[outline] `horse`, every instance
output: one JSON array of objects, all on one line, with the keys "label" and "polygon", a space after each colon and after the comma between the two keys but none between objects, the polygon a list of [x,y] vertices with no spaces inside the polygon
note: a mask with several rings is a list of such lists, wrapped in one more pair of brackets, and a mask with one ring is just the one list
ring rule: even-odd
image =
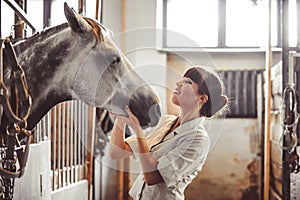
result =
[{"label": "horse", "polygon": [[[18,61],[23,68],[26,76],[29,91],[32,101],[32,105],[30,114],[27,120],[27,129],[33,129],[37,123],[52,107],[61,102],[74,99],[79,99],[91,106],[100,107],[117,114],[126,115],[124,108],[127,104],[129,107],[138,118],[142,126],[155,126],[159,120],[160,114],[159,100],[154,90],[144,79],[139,76],[130,63],[113,42],[110,31],[102,25],[91,19],[82,17],[78,14],[65,3],[64,8],[65,13],[68,23],[63,24],[43,31],[27,39],[17,42],[14,46]],[[8,81],[11,74],[10,69],[4,69],[4,78]],[[9,64],[6,61],[4,51],[4,66]]]},{"label": "horse", "polygon": [[[19,65],[22,66],[26,80],[28,92],[31,98],[31,107],[26,122],[26,130],[32,130],[36,125],[50,109],[59,103],[70,100],[80,100],[91,106],[107,110],[107,111],[122,115],[126,115],[125,106],[129,107],[139,120],[143,128],[155,126],[158,122],[161,115],[159,98],[153,89],[134,69],[132,65],[127,58],[123,55],[114,42],[112,36],[111,31],[101,24],[92,19],[83,17],[77,13],[65,3],[64,6],[64,11],[67,22],[57,26],[46,29],[28,38],[13,43],[13,47]],[[3,49],[3,83],[8,86],[12,84],[11,78],[12,74],[12,70],[9,66],[11,65],[7,51]],[[0,138],[7,134],[5,129],[9,126],[9,121],[3,112],[1,119],[0,134]]]}]

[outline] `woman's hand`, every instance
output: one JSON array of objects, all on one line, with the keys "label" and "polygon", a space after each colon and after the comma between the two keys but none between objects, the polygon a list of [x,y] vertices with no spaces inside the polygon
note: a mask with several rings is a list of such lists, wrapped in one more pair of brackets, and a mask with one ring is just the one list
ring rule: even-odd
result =
[{"label": "woman's hand", "polygon": [[138,119],[132,112],[128,106],[127,107],[126,105],[125,110],[128,115],[128,117],[121,115],[112,114],[113,116],[122,121],[132,128],[136,133],[137,135],[140,132],[141,128],[140,123]]}]

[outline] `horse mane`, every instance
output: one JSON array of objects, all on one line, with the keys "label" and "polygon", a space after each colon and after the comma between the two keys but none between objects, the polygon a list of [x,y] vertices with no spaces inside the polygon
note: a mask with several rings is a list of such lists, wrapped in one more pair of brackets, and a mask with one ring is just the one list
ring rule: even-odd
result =
[{"label": "horse mane", "polygon": [[[22,50],[28,43],[30,44],[42,41],[44,38],[50,35],[53,35],[53,33],[66,29],[69,26],[67,22],[64,23],[53,27],[52,27],[44,29],[40,33],[38,32],[30,37],[24,39],[18,40],[16,40],[12,43],[18,43],[18,45]],[[96,41],[94,46],[97,46],[100,42],[104,41],[104,39],[101,28],[100,27],[105,28],[99,24],[95,21],[89,18],[85,17],[84,18],[87,22],[92,28],[92,30],[96,38]],[[40,36],[45,36],[43,37],[38,37]]]},{"label": "horse mane", "polygon": [[[68,27],[69,27],[67,22],[53,27],[47,28],[43,30],[40,32],[38,32],[31,36],[30,37],[19,40],[16,40],[12,42],[14,43],[18,43],[18,46],[22,49],[27,46],[28,43],[31,44],[38,42],[40,42],[45,39],[44,38],[48,36],[53,35],[53,33],[66,29]],[[40,36],[44,36],[45,37],[40,37]]]}]

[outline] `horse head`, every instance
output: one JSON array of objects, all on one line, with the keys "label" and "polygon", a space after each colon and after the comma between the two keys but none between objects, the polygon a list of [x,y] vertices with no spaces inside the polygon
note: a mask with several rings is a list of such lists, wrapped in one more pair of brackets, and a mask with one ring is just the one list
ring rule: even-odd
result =
[{"label": "horse head", "polygon": [[152,126],[156,125],[160,117],[160,113],[159,100],[156,94],[152,88],[143,78],[139,76],[130,63],[114,43],[109,30],[102,25],[91,19],[81,17],[73,10],[65,4],[64,9],[68,23],[77,42],[83,46],[89,46],[84,50],[85,56],[80,61],[72,64],[77,65],[72,84],[73,96],[94,107],[101,107],[118,114],[126,115],[124,109],[127,104],[133,112],[138,118],[142,126]]}]

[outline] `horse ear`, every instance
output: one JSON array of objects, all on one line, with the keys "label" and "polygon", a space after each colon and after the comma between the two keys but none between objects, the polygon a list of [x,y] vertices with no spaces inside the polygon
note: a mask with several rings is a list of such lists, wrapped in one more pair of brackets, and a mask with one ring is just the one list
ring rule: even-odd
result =
[{"label": "horse ear", "polygon": [[67,20],[71,28],[74,32],[82,33],[86,31],[91,29],[90,25],[79,15],[73,9],[68,6],[66,2],[64,4],[64,12]]}]

